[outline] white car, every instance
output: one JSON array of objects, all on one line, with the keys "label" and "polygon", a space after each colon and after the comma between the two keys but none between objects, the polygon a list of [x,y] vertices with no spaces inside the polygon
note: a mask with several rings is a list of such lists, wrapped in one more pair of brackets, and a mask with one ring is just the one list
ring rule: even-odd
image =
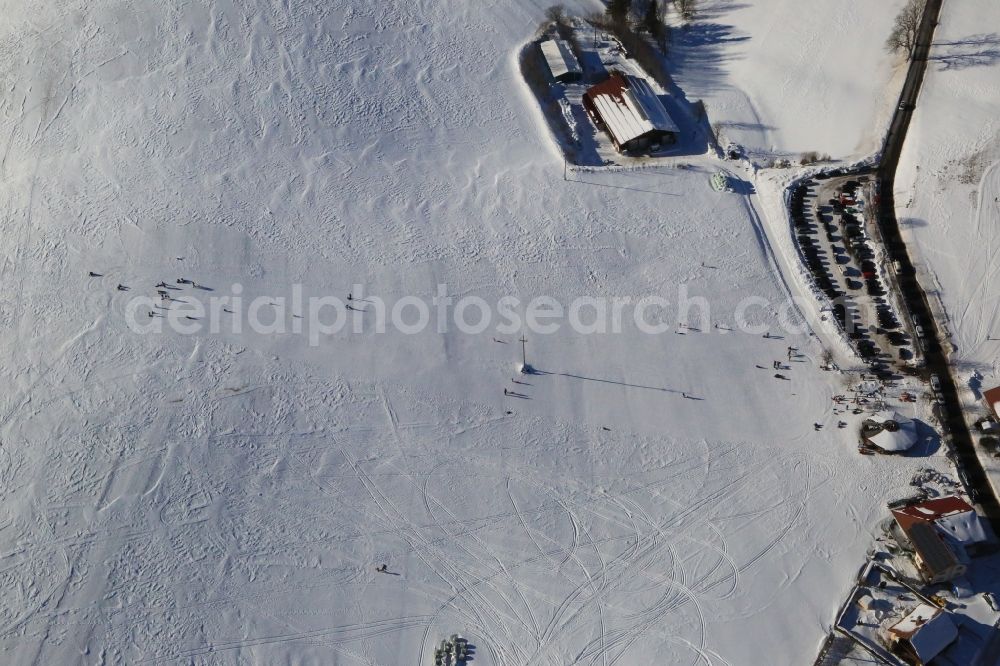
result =
[{"label": "white car", "polygon": [[940,379],[937,374],[932,374],[930,378],[930,384],[932,388],[936,392],[941,392],[941,383]]}]

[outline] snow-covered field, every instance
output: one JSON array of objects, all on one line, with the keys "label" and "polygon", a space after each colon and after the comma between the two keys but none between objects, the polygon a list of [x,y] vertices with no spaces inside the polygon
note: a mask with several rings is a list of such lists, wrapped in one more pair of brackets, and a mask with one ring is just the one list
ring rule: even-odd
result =
[{"label": "snow-covered field", "polygon": [[760,163],[769,163],[768,156],[788,156],[794,160],[809,150],[847,161],[864,158],[880,150],[884,132],[887,127],[905,75],[905,65],[887,57],[882,46],[903,0],[846,0],[831,2],[808,0],[774,0],[747,2],[728,0],[704,0],[701,18],[687,30],[675,33],[673,52],[677,81],[689,99],[705,99],[711,121],[724,138],[743,144]]},{"label": "snow-covered field", "polygon": [[[786,295],[755,214],[757,197],[713,192],[705,169],[660,168],[562,177],[562,166],[514,65],[514,53],[540,20],[542,7],[526,0],[489,3],[130,2],[68,0],[56,6],[5,2],[0,38],[4,290],[0,451],[0,662],[15,664],[105,663],[425,664],[433,642],[456,631],[471,638],[480,664],[804,663],[812,659],[889,499],[906,493],[912,471],[942,458],[861,458],[852,428],[837,429],[829,407],[848,379],[819,370],[821,350],[809,334],[726,333],[741,302],[760,298],[747,317],[775,333],[774,314]],[[451,295],[501,299],[664,296],[675,304],[682,285],[712,308],[700,330],[645,335],[627,318],[620,334],[528,333],[528,356],[540,373],[510,382],[521,355],[516,333],[375,332],[374,311],[346,313],[352,324],[312,345],[292,312],[265,303],[284,318],[288,333],[233,333],[233,320],[251,313],[206,313],[195,333],[138,334],[129,329],[129,302],[182,276],[214,291],[180,286],[175,299],[232,295],[278,302],[301,284],[304,295],[432,299],[443,283]],[[863,139],[852,125],[801,147],[848,153]],[[791,344],[803,351],[782,382],[769,367]],[[881,39],[882,23],[859,21],[858,46]],[[759,95],[772,72],[761,66],[746,88]],[[706,79],[733,61],[703,62]],[[790,130],[780,144],[798,150],[800,130]],[[754,34],[755,49],[783,41]],[[823,25],[803,28],[834,42]],[[777,127],[790,116],[761,117]]]},{"label": "snow-covered field", "polygon": [[996,3],[985,0],[968,0],[958,3],[944,3],[921,95],[911,124],[896,180],[896,204],[905,234],[917,251],[915,258],[930,290],[935,290],[947,313],[950,332],[957,348],[955,356],[986,375],[996,384],[995,365],[1000,346],[1000,291],[997,287],[1000,211],[1000,127],[997,111],[1000,100],[1000,30]]}]

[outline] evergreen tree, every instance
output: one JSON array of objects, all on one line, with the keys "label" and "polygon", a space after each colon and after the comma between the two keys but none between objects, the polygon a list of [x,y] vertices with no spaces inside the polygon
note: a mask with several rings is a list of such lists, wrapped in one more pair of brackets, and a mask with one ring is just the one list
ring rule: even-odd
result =
[{"label": "evergreen tree", "polygon": [[607,6],[606,13],[614,23],[626,23],[631,9],[631,0],[610,0]]},{"label": "evergreen tree", "polygon": [[659,9],[657,0],[650,0],[646,8],[642,21],[643,28],[655,39],[659,41],[664,27],[659,16]]}]

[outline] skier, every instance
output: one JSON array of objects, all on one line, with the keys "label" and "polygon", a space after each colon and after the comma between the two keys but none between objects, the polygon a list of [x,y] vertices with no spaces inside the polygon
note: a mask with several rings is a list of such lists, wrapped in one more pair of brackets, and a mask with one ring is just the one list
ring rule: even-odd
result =
[{"label": "skier", "polygon": [[100,274],[97,273],[93,271],[89,271],[89,276],[92,277],[100,277]]},{"label": "skier", "polygon": [[508,389],[504,388],[504,394],[505,396],[509,395],[509,393]]}]

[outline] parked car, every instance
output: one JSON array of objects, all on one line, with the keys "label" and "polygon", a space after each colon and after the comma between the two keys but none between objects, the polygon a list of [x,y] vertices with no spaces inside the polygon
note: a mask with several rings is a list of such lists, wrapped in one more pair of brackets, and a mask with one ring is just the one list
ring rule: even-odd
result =
[{"label": "parked car", "polygon": [[939,376],[933,373],[930,377],[930,384],[933,390],[937,392],[941,391],[941,382]]}]

